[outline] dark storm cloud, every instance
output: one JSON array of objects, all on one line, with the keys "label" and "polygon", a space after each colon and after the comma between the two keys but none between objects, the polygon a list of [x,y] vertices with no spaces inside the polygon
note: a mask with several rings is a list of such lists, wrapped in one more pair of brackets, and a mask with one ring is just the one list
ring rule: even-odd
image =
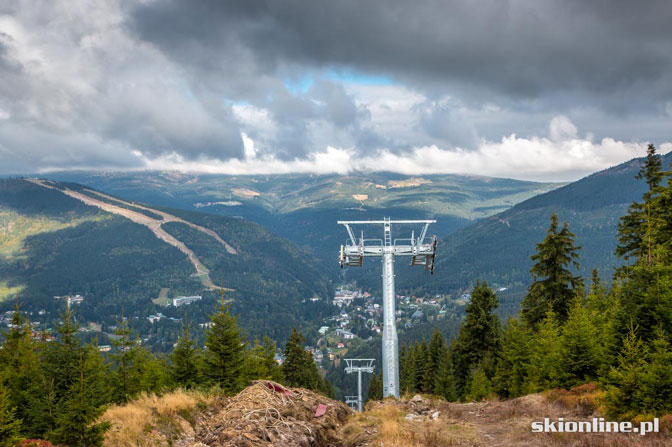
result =
[{"label": "dark storm cloud", "polygon": [[[456,169],[488,172],[488,166],[502,166],[525,145],[529,178],[548,176],[545,158],[570,149],[574,157],[562,172],[583,169],[591,156],[590,168],[600,168],[633,155],[644,141],[669,141],[672,118],[672,3],[659,0],[644,2],[606,1],[403,0],[331,1],[265,0],[55,0],[44,2],[17,0],[0,5],[0,172],[71,168],[205,169],[220,172],[330,172],[361,168],[401,170],[417,173]],[[514,175],[521,170],[515,165],[507,167]]]},{"label": "dark storm cloud", "polygon": [[224,67],[229,63],[216,57],[235,47],[234,54],[242,54],[243,67],[236,68],[239,76],[251,65],[261,73],[270,73],[288,63],[322,66],[343,65],[374,73],[385,73],[415,85],[441,89],[446,82],[454,81],[469,84],[511,97],[537,97],[557,91],[579,91],[590,94],[592,100],[599,102],[602,97],[619,97],[626,103],[635,94],[651,99],[670,98],[672,89],[670,73],[672,54],[672,3],[663,0],[642,2],[622,1],[503,1],[499,0],[465,1],[426,0],[414,1],[271,1],[175,1],[147,3],[136,10],[132,26],[141,37],[152,42],[176,59],[196,64],[207,73],[214,64]]}]

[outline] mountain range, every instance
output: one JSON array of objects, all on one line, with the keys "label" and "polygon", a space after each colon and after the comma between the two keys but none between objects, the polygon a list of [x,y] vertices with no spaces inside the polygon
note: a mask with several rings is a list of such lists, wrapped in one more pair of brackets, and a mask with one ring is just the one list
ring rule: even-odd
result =
[{"label": "mountain range", "polygon": [[[442,239],[439,245],[434,278],[430,281],[418,275],[403,272],[399,282],[426,293],[451,291],[455,293],[469,290],[477,280],[485,280],[498,289],[501,303],[500,312],[504,314],[515,314],[528,285],[532,281],[528,270],[533,266],[529,256],[535,252],[535,244],[542,241],[550,223],[550,216],[554,212],[558,215],[560,222],[567,222],[571,231],[576,235],[576,243],[581,246],[580,273],[589,278],[593,269],[597,270],[603,280],[610,280],[614,269],[620,262],[614,254],[619,218],[624,215],[632,202],[640,200],[647,187],[645,181],[634,179],[644,159],[639,158],[596,173],[554,190],[528,199],[501,213],[485,218]],[[672,162],[672,152],[662,155],[663,168],[668,170]]]},{"label": "mountain range", "polygon": [[[435,275],[397,263],[397,289],[418,294],[461,294],[470,290],[476,280],[486,280],[499,292],[501,315],[515,314],[529,282],[530,256],[543,237],[553,212],[569,224],[581,247],[581,273],[586,277],[594,267],[607,280],[618,262],[613,254],[618,221],[632,201],[640,199],[646,184],[634,178],[643,159],[635,159],[566,185],[455,175],[413,177],[382,173],[330,176],[293,175],[255,176],[190,175],[171,172],[105,173],[83,172],[51,173],[48,179],[0,179],[0,306],[8,310],[10,299],[19,293],[28,309],[56,316],[64,304],[53,297],[79,293],[86,298],[77,310],[84,321],[97,321],[111,328],[123,313],[135,319],[160,311],[173,321],[184,318],[184,310],[162,306],[169,298],[184,295],[201,295],[204,306],[190,306],[188,319],[203,324],[222,291],[250,335],[267,334],[282,341],[294,324],[313,333],[324,317],[334,312],[329,302],[335,284],[352,281],[375,293],[380,288],[380,262],[367,262],[364,268],[337,270],[336,253],[346,234],[336,223],[337,219],[434,218],[439,222],[431,228],[440,238]],[[152,326],[148,324],[145,332],[159,340],[177,335],[179,324]],[[672,152],[662,157],[666,166],[672,162]]]}]

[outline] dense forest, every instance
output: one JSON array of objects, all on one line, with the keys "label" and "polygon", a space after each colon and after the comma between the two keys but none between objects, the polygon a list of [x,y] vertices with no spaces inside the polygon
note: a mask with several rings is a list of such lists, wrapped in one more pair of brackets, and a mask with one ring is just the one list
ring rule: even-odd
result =
[{"label": "dense forest", "polygon": [[[456,337],[448,344],[439,331],[435,331],[428,343],[423,341],[401,349],[401,387],[404,392],[421,392],[441,395],[450,400],[478,400],[491,396],[508,398],[554,388],[568,388],[591,384],[596,387],[609,417],[620,419],[642,419],[669,414],[672,408],[672,172],[662,170],[662,161],[651,144],[645,164],[636,176],[648,185],[641,201],[634,202],[619,222],[616,254],[624,260],[624,265],[616,269],[609,287],[594,270],[587,293],[582,277],[577,274],[581,249],[567,223],[560,225],[557,216],[553,214],[545,236],[532,255],[532,282],[522,303],[519,317],[509,319],[503,329],[495,311],[499,304],[496,294],[486,283],[480,283],[474,288],[465,319]],[[382,390],[377,375],[369,388],[370,398],[380,398]]]},{"label": "dense forest", "polygon": [[[530,257],[534,250],[534,243],[544,237],[550,215],[555,212],[561,222],[567,221],[576,237],[577,243],[583,247],[579,273],[585,277],[590,277],[594,268],[602,278],[608,278],[621,261],[613,254],[617,244],[618,224],[621,216],[627,213],[629,205],[640,198],[647,191],[647,183],[634,178],[645,159],[638,158],[593,174],[562,187],[526,200],[501,213],[483,219],[446,237],[439,243],[434,277],[429,281],[418,272],[408,269],[400,270],[398,283],[413,290],[416,294],[431,293],[452,293],[473,288],[478,279],[486,281],[495,289],[504,288],[508,290],[498,292],[500,303],[497,313],[505,318],[517,314],[529,280],[529,269],[533,266]],[[658,157],[664,165],[672,163],[672,152]]]},{"label": "dense forest", "polygon": [[99,419],[107,406],[126,402],[144,392],[162,393],[175,388],[206,388],[215,393],[235,394],[253,380],[264,379],[279,381],[291,386],[302,387],[333,395],[332,387],[320,374],[311,354],[304,349],[305,338],[296,329],[292,330],[285,346],[282,367],[276,361],[276,344],[267,337],[248,345],[246,337],[225,302],[224,292],[215,312],[210,317],[210,325],[206,330],[203,349],[192,338],[188,321],[184,322],[181,336],[169,356],[154,355],[141,345],[123,317],[117,325],[112,351],[102,354],[96,340],[86,343],[81,340],[72,310],[68,309],[63,314],[55,337],[31,330],[30,322],[22,315],[18,299],[10,330],[3,333],[4,339],[0,351],[0,447],[14,446],[22,439],[45,439],[56,445],[81,446],[96,446],[101,444],[108,425]]}]

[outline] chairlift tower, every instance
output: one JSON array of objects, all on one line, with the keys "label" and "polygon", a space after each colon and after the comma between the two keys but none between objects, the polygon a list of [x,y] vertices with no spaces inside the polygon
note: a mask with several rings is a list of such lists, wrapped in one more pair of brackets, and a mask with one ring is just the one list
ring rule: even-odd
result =
[{"label": "chairlift tower", "polygon": [[352,410],[356,411],[358,407],[358,396],[345,396],[345,402]]},{"label": "chairlift tower", "polygon": [[[435,220],[391,220],[385,217],[383,220],[367,221],[340,221],[336,223],[344,225],[348,233],[349,238],[345,245],[341,245],[339,260],[341,268],[345,266],[362,266],[364,257],[382,257],[383,307],[382,365],[383,373],[383,397],[393,396],[399,399],[399,376],[398,339],[396,327],[395,301],[394,264],[395,256],[407,256],[411,258],[410,266],[423,266],[433,275],[437,241],[436,236],[426,237],[429,225],[436,222]],[[383,239],[365,239],[363,230],[358,240],[351,227],[351,225],[383,225]],[[411,234],[411,238],[393,240],[391,228],[394,225],[423,225],[419,237],[415,238],[415,230]]]},{"label": "chairlift tower", "polygon": [[[362,412],[363,407],[362,388],[362,378],[361,376],[362,372],[369,373],[373,373],[374,369],[373,363],[375,362],[375,359],[344,359],[347,365],[345,369],[346,373],[349,374],[356,372],[358,373],[358,392],[356,401],[359,412]],[[352,396],[346,396],[346,403],[351,404],[353,402]]]}]

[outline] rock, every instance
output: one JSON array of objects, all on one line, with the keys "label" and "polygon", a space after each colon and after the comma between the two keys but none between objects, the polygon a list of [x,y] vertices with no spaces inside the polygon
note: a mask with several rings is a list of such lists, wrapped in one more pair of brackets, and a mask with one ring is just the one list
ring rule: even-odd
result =
[{"label": "rock", "polygon": [[415,420],[417,416],[415,414],[411,413],[410,413],[405,416],[406,421],[407,420]]},{"label": "rock", "polygon": [[423,402],[423,398],[419,395],[415,395],[412,399],[412,402]]},{"label": "rock", "polygon": [[435,411],[431,416],[432,419],[438,419],[440,415],[441,412],[439,411]]}]

